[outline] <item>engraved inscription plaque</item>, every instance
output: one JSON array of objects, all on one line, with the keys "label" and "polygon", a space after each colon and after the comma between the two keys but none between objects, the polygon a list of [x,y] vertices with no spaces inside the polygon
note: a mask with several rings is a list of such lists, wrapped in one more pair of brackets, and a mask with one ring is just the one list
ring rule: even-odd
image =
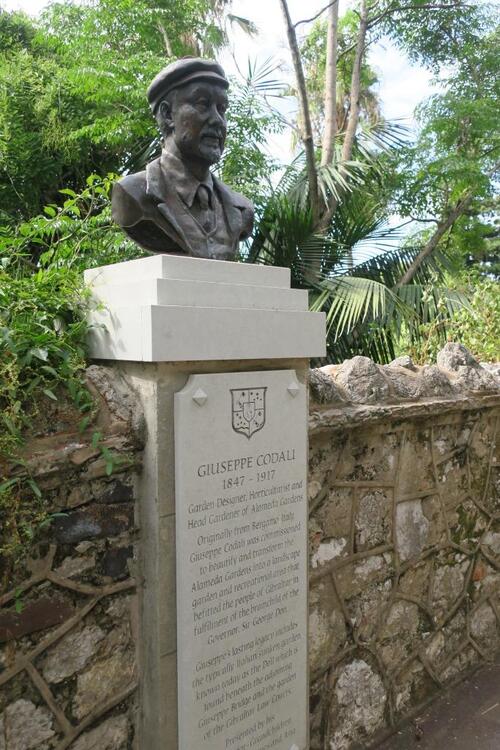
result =
[{"label": "engraved inscription plaque", "polygon": [[192,375],[184,389],[175,396],[175,464],[176,510],[179,750],[307,750],[307,512],[306,489],[307,445],[307,406],[305,386],[297,381],[294,370]]}]

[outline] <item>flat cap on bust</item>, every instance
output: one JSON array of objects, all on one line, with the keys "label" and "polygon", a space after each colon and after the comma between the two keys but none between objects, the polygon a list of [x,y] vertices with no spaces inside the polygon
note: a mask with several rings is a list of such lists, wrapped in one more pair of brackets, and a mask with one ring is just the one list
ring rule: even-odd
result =
[{"label": "flat cap on bust", "polygon": [[151,108],[154,114],[159,104],[170,91],[198,79],[208,80],[228,88],[229,84],[222,67],[213,60],[192,57],[178,60],[170,64],[157,74],[149,86],[147,94]]}]

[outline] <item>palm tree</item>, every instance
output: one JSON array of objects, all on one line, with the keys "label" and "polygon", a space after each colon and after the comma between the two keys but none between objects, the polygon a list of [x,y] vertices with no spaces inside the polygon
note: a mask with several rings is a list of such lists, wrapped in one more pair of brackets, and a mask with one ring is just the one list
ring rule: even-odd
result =
[{"label": "palm tree", "polygon": [[390,212],[384,192],[384,167],[387,154],[400,145],[405,131],[399,126],[380,122],[371,127],[366,126],[356,140],[354,159],[348,162],[335,161],[330,165],[318,168],[318,188],[326,204],[333,195],[337,206],[324,231],[316,231],[308,197],[308,181],[302,153],[286,169],[278,185],[271,188],[267,204],[259,217],[255,233],[244,257],[245,261],[290,267],[293,287],[310,290],[310,310],[327,312],[327,361],[337,362],[357,354],[369,356],[379,362],[387,362],[394,358],[398,340],[403,330],[414,340],[420,336],[420,326],[430,321],[439,321],[442,335],[446,335],[446,322],[466,300],[458,293],[447,290],[443,282],[451,261],[443,250],[430,255],[410,284],[400,285],[399,281],[422,249],[404,242],[403,225],[394,227],[388,221]]}]

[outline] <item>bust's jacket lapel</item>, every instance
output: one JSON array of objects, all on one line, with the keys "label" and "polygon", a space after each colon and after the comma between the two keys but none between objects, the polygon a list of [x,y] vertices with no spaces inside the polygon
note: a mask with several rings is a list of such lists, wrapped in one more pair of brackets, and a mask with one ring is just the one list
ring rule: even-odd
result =
[{"label": "bust's jacket lapel", "polygon": [[231,236],[233,239],[235,245],[237,248],[242,228],[242,216],[240,208],[243,208],[234,203],[235,196],[222,182],[213,175],[212,175],[214,183],[221,200]]},{"label": "bust's jacket lapel", "polygon": [[[191,244],[173,207],[180,202],[168,174],[164,174],[160,159],[156,159],[146,166],[146,193],[156,206],[155,215],[155,223],[176,242],[179,248],[188,254],[195,256],[198,254]],[[230,190],[218,179],[212,175],[215,188],[220,198],[230,234],[234,247],[237,247],[242,231],[242,211],[245,207],[243,203],[239,206],[236,195]]]},{"label": "bust's jacket lapel", "polygon": [[[164,178],[161,168],[161,162],[159,158],[148,164],[146,168],[146,192],[157,204],[157,209],[161,216],[160,222],[157,222],[166,233],[173,238],[182,250],[189,254],[193,254],[193,250],[182,228],[176,218],[175,214],[171,209],[169,205],[169,198],[172,191],[171,190],[168,180]],[[172,201],[176,197],[172,195]]]}]

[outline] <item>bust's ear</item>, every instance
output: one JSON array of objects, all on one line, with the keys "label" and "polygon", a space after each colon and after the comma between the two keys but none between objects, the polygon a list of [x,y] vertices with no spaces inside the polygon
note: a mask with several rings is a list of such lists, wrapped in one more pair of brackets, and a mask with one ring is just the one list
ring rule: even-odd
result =
[{"label": "bust's ear", "polygon": [[174,131],[174,124],[172,116],[172,110],[170,102],[166,100],[162,100],[159,105],[158,112],[159,118],[161,122],[161,129],[164,134]]}]

